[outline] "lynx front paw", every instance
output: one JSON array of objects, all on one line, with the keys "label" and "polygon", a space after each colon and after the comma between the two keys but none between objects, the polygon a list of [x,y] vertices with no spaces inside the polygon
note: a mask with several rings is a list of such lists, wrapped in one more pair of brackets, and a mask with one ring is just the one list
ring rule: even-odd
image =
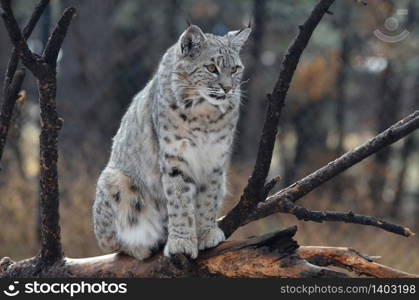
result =
[{"label": "lynx front paw", "polygon": [[225,240],[225,236],[222,230],[217,227],[214,227],[203,233],[199,238],[199,244],[198,246],[199,250],[203,250],[207,248],[215,247],[216,246]]},{"label": "lynx front paw", "polygon": [[198,252],[197,243],[196,239],[182,238],[171,238],[169,237],[165,247],[164,250],[164,255],[167,256],[172,256],[170,255],[181,253],[189,255],[193,259],[197,258]]}]

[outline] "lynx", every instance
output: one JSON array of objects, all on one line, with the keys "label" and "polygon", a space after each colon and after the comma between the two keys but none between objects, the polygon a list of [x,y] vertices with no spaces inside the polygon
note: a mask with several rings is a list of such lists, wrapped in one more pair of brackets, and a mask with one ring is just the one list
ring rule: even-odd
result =
[{"label": "lynx", "polygon": [[234,135],[239,114],[241,78],[244,68],[239,55],[241,49],[251,32],[250,28],[229,32],[223,36],[204,33],[198,26],[190,25],[178,40],[164,55],[154,76],[144,89],[135,96],[121,122],[120,127],[113,140],[112,152],[108,163],[98,179],[96,197],[93,208],[94,230],[100,247],[105,251],[116,251],[123,252],[141,260],[150,256],[164,244],[164,255],[169,256],[180,252],[196,259],[199,250],[216,246],[226,238],[217,225],[216,216],[226,194],[226,174],[230,159]]}]

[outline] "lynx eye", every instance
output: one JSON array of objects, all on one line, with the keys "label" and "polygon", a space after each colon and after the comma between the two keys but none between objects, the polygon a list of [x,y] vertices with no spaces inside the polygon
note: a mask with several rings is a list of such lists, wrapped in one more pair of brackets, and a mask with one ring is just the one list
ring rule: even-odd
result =
[{"label": "lynx eye", "polygon": [[209,72],[214,73],[218,73],[216,66],[213,64],[209,64],[211,65],[207,65],[206,67]]},{"label": "lynx eye", "polygon": [[233,74],[237,72],[241,67],[239,66],[235,66],[231,68],[231,73]]}]

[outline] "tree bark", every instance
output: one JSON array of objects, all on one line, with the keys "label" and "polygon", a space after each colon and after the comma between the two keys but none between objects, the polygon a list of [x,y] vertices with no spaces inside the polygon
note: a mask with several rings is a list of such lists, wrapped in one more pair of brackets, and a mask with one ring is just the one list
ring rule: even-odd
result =
[{"label": "tree bark", "polygon": [[58,155],[57,145],[58,141],[58,133],[62,125],[62,120],[58,118],[55,99],[56,95],[56,75],[39,80],[39,101],[41,109],[41,123],[40,146],[40,203],[41,239],[41,255],[47,264],[53,263],[62,257],[62,250],[60,240],[59,211],[59,194],[57,165]]}]

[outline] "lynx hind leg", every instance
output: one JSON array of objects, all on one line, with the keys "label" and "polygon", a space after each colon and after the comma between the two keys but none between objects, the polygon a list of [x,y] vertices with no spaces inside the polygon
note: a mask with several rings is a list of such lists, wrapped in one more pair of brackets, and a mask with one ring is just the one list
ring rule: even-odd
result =
[{"label": "lynx hind leg", "polygon": [[99,180],[96,193],[96,199],[93,206],[93,214],[94,232],[97,239],[99,245],[102,250],[106,252],[112,252],[119,251],[121,247],[120,243],[117,237],[115,220],[116,218],[114,209],[112,206],[112,199],[106,187],[102,185],[100,180]]},{"label": "lynx hind leg", "polygon": [[154,249],[157,248],[165,236],[160,212],[153,208],[150,204],[146,205],[143,200],[138,187],[134,186],[130,178],[119,170],[109,169],[104,171],[98,183],[98,190],[102,189],[105,199],[104,203],[109,203],[113,210],[114,234],[119,246],[118,250],[141,260],[146,258],[152,255]]}]

